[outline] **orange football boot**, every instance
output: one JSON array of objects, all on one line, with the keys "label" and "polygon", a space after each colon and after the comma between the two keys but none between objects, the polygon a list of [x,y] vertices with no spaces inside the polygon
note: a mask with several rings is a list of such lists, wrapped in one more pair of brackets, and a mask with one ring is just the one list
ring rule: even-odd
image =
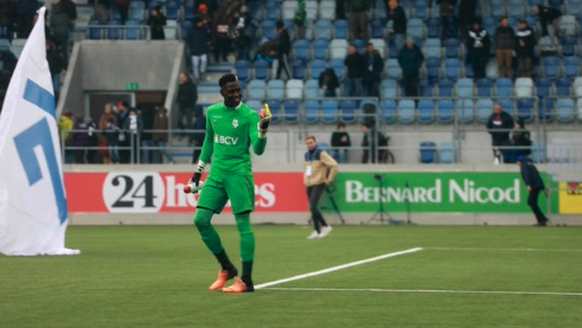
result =
[{"label": "orange football boot", "polygon": [[229,280],[237,276],[237,271],[238,270],[234,269],[230,271],[228,270],[221,270],[219,271],[217,280],[208,288],[212,292],[222,290]]},{"label": "orange football boot", "polygon": [[250,292],[254,292],[254,286],[252,285],[248,285],[241,280],[243,279],[236,279],[234,284],[227,288],[223,289],[223,293],[234,294]]}]

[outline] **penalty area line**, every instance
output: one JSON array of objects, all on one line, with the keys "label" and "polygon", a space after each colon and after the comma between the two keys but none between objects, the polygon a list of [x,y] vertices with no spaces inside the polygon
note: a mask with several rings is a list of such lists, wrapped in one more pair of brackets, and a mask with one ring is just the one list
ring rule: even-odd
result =
[{"label": "penalty area line", "polygon": [[345,264],[313,272],[295,276],[288,278],[265,283],[255,286],[255,289],[262,289],[277,285],[312,277],[321,275],[345,269],[357,266],[390,258],[413,253],[421,251],[423,248],[418,247],[402,251],[390,253],[371,258],[366,259]]},{"label": "penalty area line", "polygon": [[457,294],[480,295],[505,295],[528,296],[567,296],[582,297],[582,293],[574,292],[538,292],[516,291],[474,291],[452,290],[421,290],[399,289],[353,289],[331,288],[293,288],[269,287],[264,290],[278,291],[301,292],[359,292],[382,293],[415,293],[438,294]]}]

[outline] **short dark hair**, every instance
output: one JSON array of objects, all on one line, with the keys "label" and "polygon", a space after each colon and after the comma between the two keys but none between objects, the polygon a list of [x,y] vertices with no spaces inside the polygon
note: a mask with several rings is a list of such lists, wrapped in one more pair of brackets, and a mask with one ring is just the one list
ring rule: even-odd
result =
[{"label": "short dark hair", "polygon": [[315,142],[317,141],[315,137],[316,136],[310,135],[308,135],[305,139],[305,141],[310,140],[310,139],[314,141]]},{"label": "short dark hair", "polygon": [[344,122],[340,122],[337,124],[337,128],[346,128],[346,124]]},{"label": "short dark hair", "polygon": [[232,74],[224,74],[219,80],[219,85],[222,89],[226,84],[230,83],[239,81],[238,80],[238,78],[236,75]]},{"label": "short dark hair", "polygon": [[278,20],[280,21],[277,21],[276,26],[278,29],[283,28],[285,26],[283,21],[282,20]]},{"label": "short dark hair", "polygon": [[508,16],[502,16],[499,18],[499,22],[503,21],[504,19],[508,19]]}]

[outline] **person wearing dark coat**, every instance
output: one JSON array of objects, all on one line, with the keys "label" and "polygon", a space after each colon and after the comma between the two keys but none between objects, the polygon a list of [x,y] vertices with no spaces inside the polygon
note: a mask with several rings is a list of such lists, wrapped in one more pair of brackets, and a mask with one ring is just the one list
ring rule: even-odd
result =
[{"label": "person wearing dark coat", "polygon": [[55,44],[47,40],[46,45],[46,56],[53,83],[54,92],[57,99],[60,92],[60,75],[65,67],[65,61],[63,57],[61,52],[58,51]]},{"label": "person wearing dark coat", "polygon": [[495,158],[495,164],[499,164],[501,160],[501,156],[506,157],[506,150],[497,148],[498,147],[505,147],[510,145],[509,139],[511,130],[514,128],[515,124],[511,115],[505,112],[500,104],[496,104],[494,107],[494,112],[489,119],[486,126],[492,138],[493,151]]},{"label": "person wearing dark coat", "polygon": [[441,39],[444,40],[451,38],[456,38],[458,33],[455,33],[454,28],[454,19],[456,0],[436,0],[436,4],[440,6],[440,15],[441,35]]},{"label": "person wearing dark coat", "polygon": [[183,129],[187,129],[192,126],[192,123],[194,111],[198,98],[197,87],[186,73],[184,72],[180,74],[180,83],[177,96],[178,114],[178,127]]},{"label": "person wearing dark coat", "polygon": [[362,95],[362,79],[364,74],[365,64],[364,57],[360,54],[355,46],[351,45],[348,51],[349,52],[344,61],[344,65],[345,65],[347,69],[347,73],[346,78],[344,82],[344,93],[346,97],[358,97]]},{"label": "person wearing dark coat", "polygon": [[52,8],[53,8],[50,18],[50,26],[52,33],[52,39],[58,48],[64,58],[68,58],[69,46],[69,39],[73,23],[67,14],[61,10],[61,6],[60,3],[54,3]]},{"label": "person wearing dark coat", "polygon": [[221,62],[219,61],[227,62],[227,57],[231,50],[231,40],[229,37],[229,33],[230,27],[232,23],[232,17],[228,15],[228,7],[221,7],[218,11],[214,16],[213,21],[213,29],[214,51],[215,62]]},{"label": "person wearing dark coat", "polygon": [[405,89],[405,95],[408,97],[418,97],[419,93],[419,72],[425,58],[421,51],[415,44],[413,39],[408,39],[406,44],[399,53],[398,60],[403,72],[403,81]]},{"label": "person wearing dark coat", "polygon": [[538,198],[540,193],[543,192],[548,196],[548,191],[540,174],[535,165],[524,156],[518,156],[516,162],[519,167],[523,181],[529,193],[527,203],[536,217],[537,222],[536,226],[542,227],[546,226],[549,220],[543,213],[538,204]]},{"label": "person wearing dark coat", "polygon": [[75,131],[73,134],[73,141],[72,143],[75,148],[75,162],[78,164],[87,164],[87,149],[90,145],[90,139],[88,133],[88,124],[86,124],[84,118],[80,117],[76,119],[73,129]]},{"label": "person wearing dark coat", "polygon": [[0,61],[2,64],[2,71],[8,71],[11,75],[13,73],[17,63],[17,59],[13,53],[8,50],[0,50]]},{"label": "person wearing dark coat", "polygon": [[536,39],[534,31],[528,26],[527,21],[523,20],[519,20],[518,25],[518,30],[516,34],[516,52],[518,60],[519,70],[519,77],[531,77],[534,57],[534,50],[536,43]]},{"label": "person wearing dark coat", "polygon": [[0,34],[7,38],[11,43],[13,36],[13,30],[15,11],[15,0],[0,0]]},{"label": "person wearing dark coat", "polygon": [[238,49],[237,59],[250,60],[250,47],[253,41],[253,36],[256,31],[255,27],[252,22],[252,17],[247,7],[243,5],[240,9],[239,17],[237,18],[236,27],[239,36],[236,40],[236,45]]},{"label": "person wearing dark coat", "polygon": [[474,74],[474,78],[477,79],[485,78],[486,74],[486,68],[489,56],[491,44],[490,37],[486,29],[483,28],[479,22],[474,22],[471,29],[468,33],[467,44],[468,54],[468,58],[472,66]]},{"label": "person wearing dark coat", "polygon": [[370,163],[374,164],[383,162],[385,158],[386,150],[384,149],[378,149],[378,147],[387,147],[388,143],[386,138],[383,134],[376,130],[370,125],[364,122],[361,126],[361,130],[364,135],[363,140],[361,145],[364,150],[361,161],[362,164],[366,164]]},{"label": "person wearing dark coat", "polygon": [[379,97],[379,87],[381,80],[382,73],[384,68],[384,62],[382,58],[378,52],[374,49],[374,45],[372,43],[368,43],[364,57],[364,76],[363,80],[364,90],[365,96],[372,97]]},{"label": "person wearing dark coat", "polygon": [[387,21],[393,21],[394,43],[395,41],[396,50],[399,51],[401,50],[404,44],[406,36],[407,30],[407,20],[406,15],[404,9],[400,6],[396,0],[390,0],[386,9]]},{"label": "person wearing dark coat", "polygon": [[209,35],[205,27],[205,23],[202,17],[197,16],[194,18],[193,27],[189,32],[186,41],[186,43],[189,49],[192,60],[193,76],[195,80],[200,80],[201,75],[205,73],[207,64],[207,57],[209,50]]},{"label": "person wearing dark coat", "polygon": [[349,13],[349,18],[350,38],[355,39],[368,40],[368,13],[371,1],[367,0],[347,0],[347,4]]},{"label": "person wearing dark coat", "polygon": [[326,68],[320,75],[318,80],[319,84],[319,88],[322,90],[325,97],[337,97],[336,90],[339,86],[339,82],[337,77],[333,68]]},{"label": "person wearing dark coat", "polygon": [[470,30],[472,24],[475,22],[476,18],[475,14],[476,12],[476,7],[478,0],[460,0],[459,10],[458,21],[460,32],[459,30],[460,38],[464,39],[467,38],[468,31]]},{"label": "person wearing dark coat", "polygon": [[69,18],[71,21],[75,21],[77,18],[77,12],[76,5],[73,1],[69,0],[60,0],[59,2],[61,9],[61,11],[65,13]]},{"label": "person wearing dark coat", "polygon": [[[557,25],[553,23],[558,21],[556,20],[563,15],[560,10],[556,8],[549,7],[538,5],[534,5],[532,8],[533,13],[539,18],[540,24],[542,28],[542,36],[549,36],[548,25],[552,24]],[[558,26],[554,26],[555,29]]]},{"label": "person wearing dark coat", "polygon": [[351,146],[351,139],[349,134],[346,130],[346,123],[340,122],[337,126],[337,130],[332,133],[331,140],[331,145],[332,149],[329,154],[339,163],[344,164],[348,162],[348,150]]},{"label": "person wearing dark coat", "polygon": [[276,77],[278,79],[280,79],[282,70],[284,70],[288,79],[291,79],[292,77],[290,73],[288,61],[290,50],[291,52],[291,43],[290,36],[282,20],[276,23],[277,31],[277,53],[278,65]]},{"label": "person wearing dark coat", "polygon": [[17,32],[18,38],[27,38],[32,30],[33,24],[32,24],[36,11],[38,8],[38,0],[18,0],[15,4],[15,21]]},{"label": "person wearing dark coat", "polygon": [[508,17],[504,16],[499,19],[499,26],[496,28],[494,36],[494,43],[495,51],[498,67],[498,74],[499,78],[508,78],[513,79],[513,52],[515,48],[515,34],[513,29],[509,25]]},{"label": "person wearing dark coat", "polygon": [[516,158],[519,156],[527,156],[531,154],[531,150],[532,142],[530,137],[530,133],[525,127],[525,125],[522,119],[518,119],[515,123],[514,130],[511,137],[510,144],[516,147],[506,152],[506,163],[515,163]]},{"label": "person wearing dark coat", "polygon": [[159,148],[158,154],[156,160],[157,163],[163,163],[163,156],[165,155],[171,163],[175,163],[172,157],[165,148],[168,142],[168,133],[166,132],[169,128],[169,119],[167,115],[167,109],[162,106],[157,106],[156,110],[153,129],[157,131],[153,133],[153,140]]},{"label": "person wearing dark coat", "polygon": [[166,18],[161,12],[161,8],[157,5],[152,11],[151,15],[148,20],[147,24],[150,26],[151,32],[151,40],[165,40],[164,26],[166,26]]}]

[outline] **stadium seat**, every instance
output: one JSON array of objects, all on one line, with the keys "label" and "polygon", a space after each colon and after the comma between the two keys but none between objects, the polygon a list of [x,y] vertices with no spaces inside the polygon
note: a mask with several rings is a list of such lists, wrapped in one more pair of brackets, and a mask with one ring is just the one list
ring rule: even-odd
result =
[{"label": "stadium seat", "polygon": [[252,99],[257,100],[261,100],[265,98],[266,96],[266,84],[264,80],[251,80],[248,86],[249,91],[248,89],[249,98]]},{"label": "stadium seat", "polygon": [[246,2],[250,13],[253,19],[257,21],[261,21],[263,18],[263,6],[266,5],[259,1],[250,1]]},{"label": "stadium seat", "polygon": [[465,64],[465,72],[464,76],[467,78],[474,79],[475,76],[474,75],[473,67],[472,67],[471,63],[467,62]]},{"label": "stadium seat", "polygon": [[571,94],[571,80],[567,78],[561,78],[556,80],[556,88],[555,88],[557,97],[558,96],[570,96]]},{"label": "stadium seat", "polygon": [[253,67],[254,69],[254,78],[257,79],[263,80],[268,79],[269,75],[269,63],[263,60],[256,60]]},{"label": "stadium seat", "polygon": [[512,94],[513,84],[510,78],[502,78],[497,80],[495,84],[496,86],[496,95],[499,97],[510,97]]},{"label": "stadium seat", "polygon": [[535,80],[536,86],[536,95],[540,98],[547,97],[551,95],[552,83],[550,80],[543,78],[538,78]]},{"label": "stadium seat", "polygon": [[548,122],[552,120],[553,116],[553,111],[555,103],[553,99],[549,98],[544,98],[539,101],[538,106],[538,119],[542,121]]},{"label": "stadium seat", "polygon": [[426,21],[427,35],[428,38],[439,38],[440,24],[439,18],[431,18]]},{"label": "stadium seat", "polygon": [[287,82],[286,88],[286,92],[287,98],[294,99],[301,99],[303,95],[304,86],[304,82],[302,80],[296,79],[292,79]]},{"label": "stadium seat", "polygon": [[247,99],[244,103],[251,108],[258,109],[263,107],[263,105],[260,100],[251,99]]},{"label": "stadium seat", "polygon": [[330,66],[334,71],[339,81],[342,81],[344,78],[344,67],[345,69],[344,60],[342,59],[332,59],[329,63]]},{"label": "stadium seat", "polygon": [[165,8],[166,18],[169,20],[178,20],[179,16],[180,8],[180,2],[176,0],[167,0],[165,3]]},{"label": "stadium seat", "polygon": [[[94,26],[103,26],[104,24],[103,22],[95,20],[89,22],[89,27],[90,25],[89,32],[89,39],[95,40],[99,40],[102,39],[103,29],[104,28],[96,27]],[[8,46],[9,48],[9,43]]]},{"label": "stadium seat", "polygon": [[372,39],[368,40],[368,42],[373,44],[375,49],[376,49],[382,58],[386,58],[386,42],[382,39]]},{"label": "stadium seat", "polygon": [[307,66],[305,61],[303,60],[294,60],[292,66],[292,75],[293,79],[297,79],[302,80],[306,78]]},{"label": "stadium seat", "polygon": [[452,80],[455,80],[459,78],[460,74],[460,63],[458,58],[447,58],[446,57],[444,66],[445,70],[445,78]]},{"label": "stadium seat", "polygon": [[408,124],[414,122],[415,118],[415,104],[413,100],[401,100],[398,107],[398,121],[402,123]]},{"label": "stadium seat", "polygon": [[310,49],[310,43],[308,40],[302,39],[298,39],[294,41],[292,45],[294,56],[296,60],[301,60],[305,61],[309,59]]},{"label": "stadium seat", "polygon": [[422,142],[420,145],[420,162],[423,164],[434,164],[436,161],[436,143],[432,142]]},{"label": "stadium seat", "polygon": [[522,17],[524,13],[524,8],[523,4],[510,4],[508,7],[508,12],[509,16],[516,17]]},{"label": "stadium seat", "polygon": [[331,39],[332,24],[331,21],[327,20],[317,20],[315,26],[315,38],[318,39],[323,39],[327,40]]},{"label": "stadium seat", "polygon": [[324,100],[326,101],[322,101],[322,122],[325,123],[336,123],[338,119],[338,102],[334,100]]},{"label": "stadium seat", "polygon": [[469,98],[473,96],[473,80],[467,78],[463,78],[458,80],[455,86],[456,93],[457,97],[462,98]]},{"label": "stadium seat", "polygon": [[576,52],[577,44],[577,38],[573,36],[566,36],[561,39],[562,55],[566,57],[571,56],[575,56],[577,51]]},{"label": "stadium seat", "polygon": [[421,97],[432,97],[434,94],[434,85],[429,81],[425,79],[422,79],[419,84],[420,94]]},{"label": "stadium seat", "polygon": [[512,99],[508,98],[498,98],[496,102],[502,107],[504,111],[511,115],[514,115],[513,108],[514,107]]},{"label": "stadium seat", "polygon": [[305,98],[308,99],[314,99],[319,98],[320,94],[320,92],[318,80],[314,79],[306,81],[305,86]]},{"label": "stadium seat", "polygon": [[188,32],[192,29],[193,23],[194,22],[187,20],[180,22],[180,35],[182,40],[185,40],[188,36],[190,32]]},{"label": "stadium seat", "polygon": [[266,2],[265,7],[266,20],[275,21],[279,20],[280,19],[281,11],[280,1],[270,1]]},{"label": "stadium seat", "polygon": [[572,122],[574,119],[575,106],[573,100],[569,98],[562,98],[558,99],[556,109],[556,121],[565,123]]},{"label": "stadium seat", "polygon": [[[125,34],[125,39],[130,40],[138,40],[142,38],[141,28],[136,27],[143,24],[139,21],[133,20],[129,20],[124,24],[126,25]],[[128,28],[131,26],[135,26],[135,28]]]},{"label": "stadium seat", "polygon": [[131,1],[129,4],[128,15],[128,19],[131,20],[135,20],[140,21],[144,19],[145,3],[146,2],[138,1]]},{"label": "stadium seat", "polygon": [[486,67],[486,76],[488,79],[495,80],[498,78],[499,78],[498,73],[498,68],[497,64],[496,59],[490,59]]},{"label": "stadium seat", "polygon": [[578,99],[577,102],[577,110],[578,120],[581,121],[582,121],[582,100],[580,99]]},{"label": "stadium seat", "polygon": [[439,39],[427,39],[424,44],[424,48],[425,50],[424,54],[426,58],[441,58],[441,40]]},{"label": "stadium seat", "polygon": [[387,80],[383,80],[380,86],[381,93],[381,97],[384,98],[396,98],[398,94],[398,85],[396,80],[386,79]]},{"label": "stadium seat", "polygon": [[327,40],[323,40],[319,39],[321,40],[315,40],[313,41],[311,46],[313,50],[313,58],[317,60],[326,60],[327,58],[327,50],[329,46],[329,41]]},{"label": "stadium seat", "polygon": [[385,123],[394,123],[396,120],[396,110],[397,106],[395,101],[393,100],[384,100],[381,105],[382,115],[382,117]]},{"label": "stadium seat", "polygon": [[473,100],[469,99],[461,99],[456,102],[456,109],[457,117],[458,121],[465,123],[473,122],[474,118],[474,104]]},{"label": "stadium seat", "polygon": [[175,20],[167,20],[167,24],[164,28],[164,31],[166,40],[174,40],[178,39],[178,35],[177,30],[178,22]]},{"label": "stadium seat", "polygon": [[349,24],[347,20],[335,20],[333,26],[334,24],[334,32],[335,30],[334,37],[336,39],[348,39],[349,33]]},{"label": "stadium seat", "polygon": [[318,101],[311,100],[304,103],[304,121],[307,123],[315,123],[319,122],[320,118],[320,115],[319,110],[320,106]]},{"label": "stadium seat", "polygon": [[424,1],[415,1],[414,4],[414,17],[417,18],[424,20],[424,19],[428,18],[429,10],[428,3]]},{"label": "stadium seat", "polygon": [[[385,27],[381,20],[377,19],[371,22],[371,37],[374,38],[378,38],[383,39],[385,36]],[[336,32],[336,36],[337,38],[337,34]]]},{"label": "stadium seat", "polygon": [[519,118],[526,122],[531,122],[533,119],[533,115],[534,103],[533,99],[530,99],[526,98],[524,99],[518,99],[517,104],[517,114],[518,118]]},{"label": "stadium seat", "polygon": [[576,16],[578,16],[582,15],[582,0],[568,0],[568,14]]},{"label": "stadium seat", "polygon": [[521,98],[528,98],[533,96],[533,80],[530,78],[525,78],[524,77],[516,79],[515,88],[515,93],[516,97]]},{"label": "stadium seat", "polygon": [[334,1],[321,1],[319,5],[319,18],[322,19],[334,20],[336,17],[336,5]]},{"label": "stadium seat", "polygon": [[310,64],[311,78],[314,79],[318,79],[321,74],[326,68],[327,64],[324,60],[313,60]]},{"label": "stadium seat", "polygon": [[418,101],[418,121],[421,123],[432,123],[434,120],[434,102],[431,100],[423,100],[425,99]]},{"label": "stadium seat", "polygon": [[546,161],[546,149],[545,144],[538,144],[536,141],[532,142],[532,152],[531,157],[533,162],[537,164],[540,163],[545,163]]},{"label": "stadium seat", "polygon": [[490,99],[479,99],[477,102],[477,121],[483,123],[487,122],[493,111],[493,107],[494,105],[492,100]]},{"label": "stadium seat", "polygon": [[434,81],[439,79],[440,75],[441,67],[441,63],[440,59],[436,58],[427,58],[426,61],[426,65],[427,77],[429,81]]},{"label": "stadium seat", "polygon": [[422,19],[414,18],[407,21],[407,34],[412,37],[414,38],[423,39],[424,37],[424,23]]},{"label": "stadium seat", "polygon": [[340,102],[341,114],[341,121],[348,123],[355,123],[356,121],[356,116],[357,102],[353,100],[344,100]]},{"label": "stadium seat", "polygon": [[569,36],[573,36],[577,35],[577,29],[578,31],[576,18],[575,16],[566,14],[566,15],[561,16],[559,22],[559,30],[560,30],[558,34],[563,35]]},{"label": "stadium seat", "polygon": [[444,41],[445,52],[445,56],[448,58],[454,58],[458,59],[459,58],[460,50],[459,52],[460,47],[460,43],[458,39],[448,39]]},{"label": "stadium seat", "polygon": [[280,99],[284,98],[285,90],[285,82],[282,80],[270,80],[268,83],[268,97],[271,99]]},{"label": "stadium seat", "polygon": [[356,47],[359,53],[364,53],[367,43],[366,41],[359,39],[355,39],[357,40],[351,40],[350,45],[352,45]]},{"label": "stadium seat", "polygon": [[234,67],[235,66],[237,76],[238,76],[239,80],[244,81],[248,80],[250,76],[250,69],[251,63],[247,60],[238,60],[235,63]]},{"label": "stadium seat", "polygon": [[275,21],[265,20],[261,22],[261,29],[262,37],[271,40],[275,39],[276,33]]},{"label": "stadium seat", "polygon": [[439,146],[438,153],[439,151],[439,162],[442,164],[453,164],[455,161],[455,147],[454,142],[448,141],[446,142],[441,142]]},{"label": "stadium seat", "polygon": [[542,59],[544,75],[547,78],[554,79],[558,77],[559,73],[559,59],[556,57],[546,57]]},{"label": "stadium seat", "polygon": [[438,93],[440,97],[451,97],[453,96],[454,82],[450,80],[442,80],[438,82]]},{"label": "stadium seat", "polygon": [[[118,27],[109,27],[107,30],[107,39],[112,40],[119,40],[121,37],[121,29]],[[114,20],[107,22],[107,25],[112,26],[118,26],[123,25],[121,21]]]},{"label": "stadium seat", "polygon": [[402,70],[399,64],[397,59],[389,59],[386,63],[386,68],[385,70],[388,78],[393,79],[399,80],[402,79]]},{"label": "stadium seat", "polygon": [[580,72],[580,62],[581,62],[579,57],[565,57],[564,60],[564,73],[565,77],[570,78],[574,78],[578,76]]},{"label": "stadium seat", "polygon": [[482,97],[490,97],[493,83],[491,80],[484,78],[477,80],[477,96]]},{"label": "stadium seat", "polygon": [[443,123],[449,123],[453,121],[453,108],[454,106],[452,101],[450,100],[439,100],[437,105],[438,107],[438,113],[437,118],[438,122]]},{"label": "stadium seat", "polygon": [[286,100],[283,104],[285,117],[284,115],[284,121],[287,123],[297,123],[298,121],[299,109],[299,104],[298,100]]}]

